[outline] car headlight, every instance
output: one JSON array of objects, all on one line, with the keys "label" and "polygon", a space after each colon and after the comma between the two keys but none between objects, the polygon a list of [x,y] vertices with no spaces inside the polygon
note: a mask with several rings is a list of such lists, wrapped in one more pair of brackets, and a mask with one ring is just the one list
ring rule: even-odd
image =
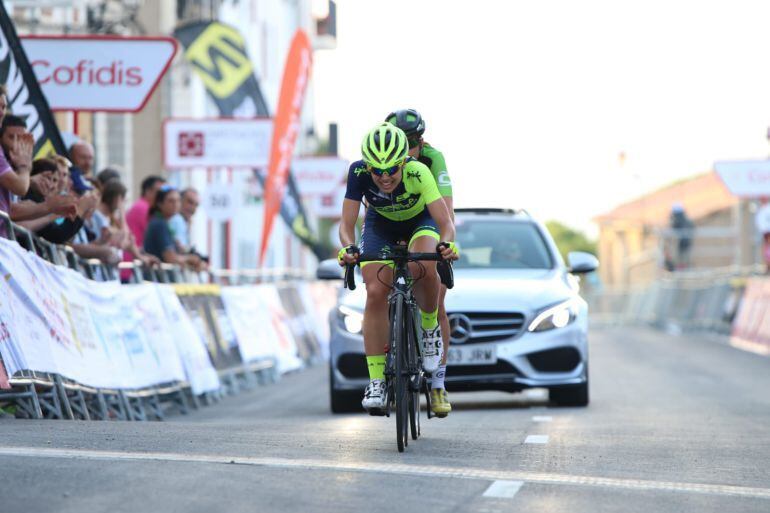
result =
[{"label": "car headlight", "polygon": [[536,316],[530,324],[528,328],[528,332],[538,332],[561,328],[565,327],[576,319],[578,312],[578,307],[577,302],[573,299],[568,300],[546,309]]},{"label": "car headlight", "polygon": [[347,306],[340,306],[338,309],[338,313],[344,327],[350,334],[357,334],[362,331],[363,323],[363,313]]}]

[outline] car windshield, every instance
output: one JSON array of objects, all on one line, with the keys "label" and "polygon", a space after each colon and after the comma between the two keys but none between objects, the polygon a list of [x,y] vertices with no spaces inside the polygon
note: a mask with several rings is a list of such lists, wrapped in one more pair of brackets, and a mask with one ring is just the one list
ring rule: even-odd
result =
[{"label": "car windshield", "polygon": [[515,222],[488,220],[466,220],[458,218],[456,224],[457,238],[460,248],[460,258],[455,264],[456,268],[522,269],[550,269],[554,266],[551,255],[541,234],[534,224],[526,222]]}]

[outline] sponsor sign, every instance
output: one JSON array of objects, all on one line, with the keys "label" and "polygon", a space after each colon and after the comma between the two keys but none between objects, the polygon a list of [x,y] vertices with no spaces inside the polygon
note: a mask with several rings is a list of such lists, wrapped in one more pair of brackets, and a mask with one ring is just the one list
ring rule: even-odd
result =
[{"label": "sponsor sign", "polygon": [[757,160],[755,161],[728,161],[716,162],[714,166],[717,174],[731,194],[744,198],[770,197],[770,160]]},{"label": "sponsor sign", "polygon": [[223,222],[231,219],[235,216],[237,209],[236,203],[238,196],[234,187],[230,184],[214,183],[216,184],[209,184],[203,192],[202,199],[203,206],[209,218],[213,221]]},{"label": "sponsor sign", "polygon": [[22,39],[22,46],[27,54],[38,81],[52,109],[58,110],[124,112],[137,112],[142,110],[154,90],[167,70],[176,52],[177,45],[175,39],[160,37],[78,36],[27,36]]},{"label": "sponsor sign", "polygon": [[334,157],[310,157],[308,158],[295,158],[292,163],[292,168],[301,196],[305,198],[330,195],[338,189],[340,184],[345,184],[349,165],[347,160]]},{"label": "sponsor sign", "polygon": [[272,131],[272,121],[268,119],[256,118],[252,119],[215,119],[197,120],[167,119],[163,125],[163,149],[164,167],[171,169],[199,167],[237,167],[246,168],[263,167],[267,165]]}]

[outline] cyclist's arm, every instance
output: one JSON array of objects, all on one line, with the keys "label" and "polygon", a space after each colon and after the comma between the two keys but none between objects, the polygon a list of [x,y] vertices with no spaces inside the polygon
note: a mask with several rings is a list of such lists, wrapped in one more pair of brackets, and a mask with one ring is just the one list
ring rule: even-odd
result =
[{"label": "cyclist's arm", "polygon": [[343,200],[342,217],[340,224],[339,234],[341,245],[344,247],[355,244],[355,226],[357,221],[361,203],[362,202],[346,198]]},{"label": "cyclist's arm", "polygon": [[454,224],[455,218],[453,204],[453,197],[451,196],[443,196],[444,203],[445,203],[450,214],[450,218]]},{"label": "cyclist's arm", "polygon": [[455,240],[455,228],[445,201],[440,198],[426,205],[431,216],[438,226],[441,237],[441,241],[454,242]]}]

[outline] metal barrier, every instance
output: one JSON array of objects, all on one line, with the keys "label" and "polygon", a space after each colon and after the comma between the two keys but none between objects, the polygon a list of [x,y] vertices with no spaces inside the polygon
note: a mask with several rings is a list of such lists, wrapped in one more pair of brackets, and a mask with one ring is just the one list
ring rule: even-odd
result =
[{"label": "metal barrier", "polygon": [[591,324],[599,326],[638,325],[642,324],[673,331],[686,330],[710,331],[729,335],[745,283],[746,277],[761,274],[763,270],[760,266],[720,268],[708,271],[684,271],[668,273],[662,278],[645,287],[622,290],[596,291],[585,294],[589,305]]},{"label": "metal barrier", "polygon": [[[189,382],[176,382],[135,390],[100,389],[82,385],[57,374],[21,370],[9,378],[10,389],[0,389],[0,406],[11,404],[16,406],[16,417],[38,419],[98,420],[163,420],[169,407],[184,415],[192,409],[218,402],[224,396],[277,381],[278,375],[274,361],[266,360],[218,370],[223,386],[217,391],[197,396],[193,394]],[[140,283],[144,281],[171,284],[189,283],[194,284],[219,283],[226,284],[271,283],[282,281],[311,278],[308,274],[297,269],[240,271],[221,270],[199,273],[174,265],[165,263],[155,267],[147,267],[139,260],[108,265],[97,259],[85,259],[78,256],[71,246],[54,244],[39,238],[28,230],[12,222],[7,213],[0,211],[0,227],[4,227],[9,239],[52,264],[69,267],[89,279],[103,281],[120,279],[121,271],[130,271],[127,283]],[[0,371],[4,371],[4,364],[0,355]]]}]

